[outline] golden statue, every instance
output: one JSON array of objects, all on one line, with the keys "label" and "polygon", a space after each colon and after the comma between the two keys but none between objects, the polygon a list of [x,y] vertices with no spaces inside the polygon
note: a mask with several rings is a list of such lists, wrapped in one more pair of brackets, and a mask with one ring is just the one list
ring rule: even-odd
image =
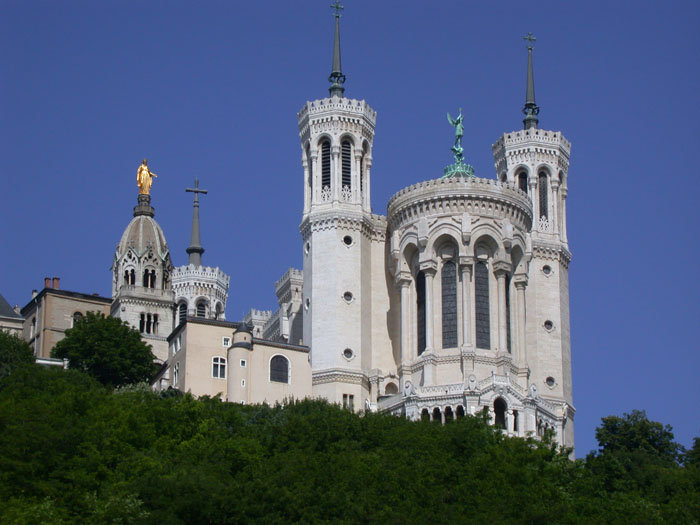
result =
[{"label": "golden statue", "polygon": [[144,158],[142,162],[137,171],[137,184],[139,188],[139,194],[149,195],[152,184],[152,179],[157,177],[156,173],[151,172],[147,164],[147,160]]}]

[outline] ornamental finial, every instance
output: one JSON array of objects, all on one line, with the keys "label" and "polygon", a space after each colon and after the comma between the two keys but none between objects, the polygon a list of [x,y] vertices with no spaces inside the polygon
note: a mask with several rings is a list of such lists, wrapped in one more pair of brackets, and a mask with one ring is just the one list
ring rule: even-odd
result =
[{"label": "ornamental finial", "polygon": [[538,120],[537,115],[539,114],[540,108],[536,105],[535,98],[534,75],[532,54],[533,48],[533,42],[537,40],[530,31],[523,39],[527,41],[528,57],[526,96],[526,102],[522,111],[526,116],[523,122],[525,129],[535,128],[536,129],[538,125]]},{"label": "ornamental finial", "polygon": [[461,176],[474,177],[474,170],[472,166],[465,163],[462,144],[462,139],[464,131],[462,108],[459,108],[459,115],[454,119],[447,113],[448,122],[455,128],[455,142],[451,149],[454,156],[455,163],[445,167],[443,178],[447,178],[457,176]]},{"label": "ornamental finial", "polygon": [[339,28],[339,19],[341,16],[340,12],[345,8],[336,0],[336,2],[330,6],[334,11],[335,23],[334,46],[333,52],[332,71],[328,79],[331,85],[329,89],[330,96],[335,96],[342,97],[344,92],[343,84],[345,83],[346,76],[342,73]]}]

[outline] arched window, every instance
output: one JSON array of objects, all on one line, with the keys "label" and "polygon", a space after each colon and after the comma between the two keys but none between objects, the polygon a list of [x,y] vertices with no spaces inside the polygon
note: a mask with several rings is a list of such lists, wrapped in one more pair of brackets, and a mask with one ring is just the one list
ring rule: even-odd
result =
[{"label": "arched window", "polygon": [[217,320],[221,320],[223,317],[223,308],[220,302],[216,304],[215,315],[215,319]]},{"label": "arched window", "polygon": [[199,301],[201,302],[197,303],[196,310],[196,316],[200,318],[204,318],[206,314],[206,305],[205,301]]},{"label": "arched window", "polygon": [[179,323],[181,323],[185,321],[187,314],[187,303],[183,302],[178,307],[178,315]]},{"label": "arched window", "polygon": [[430,413],[427,408],[424,408],[421,413],[421,421],[430,421]]},{"label": "arched window", "polygon": [[527,173],[523,171],[518,174],[518,185],[519,189],[527,193],[528,191],[528,178]]},{"label": "arched window", "polygon": [[454,414],[452,408],[448,406],[445,410],[445,423],[449,423],[453,421],[454,419]]},{"label": "arched window", "polygon": [[465,413],[464,408],[462,405],[459,405],[458,407],[457,405],[456,416],[458,419],[464,417]]},{"label": "arched window", "polygon": [[501,398],[497,398],[494,402],[494,406],[495,420],[494,422],[495,426],[502,429],[506,429],[506,411],[507,407],[505,401]]},{"label": "arched window", "polygon": [[83,314],[80,312],[75,312],[72,317],[73,325],[74,326],[80,321],[83,319]]},{"label": "arched window", "polygon": [[475,308],[476,330],[476,342],[478,348],[486,349],[490,349],[490,317],[489,294],[489,273],[487,265],[482,261],[478,261],[475,266]]},{"label": "arched window", "polygon": [[152,327],[152,332],[153,334],[157,334],[158,332],[158,327],[159,323],[158,314],[154,314],[153,316]]},{"label": "arched window", "polygon": [[539,203],[540,217],[548,218],[548,196],[547,179],[547,175],[545,171],[540,171],[538,176],[539,194]]},{"label": "arched window", "polygon": [[351,171],[352,160],[351,157],[351,151],[352,149],[350,141],[346,139],[342,141],[341,147],[342,165],[342,188],[348,187],[350,190],[352,186]]},{"label": "arched window", "polygon": [[398,388],[396,384],[392,382],[391,382],[386,385],[385,390],[385,395],[394,395],[398,393]]},{"label": "arched window", "polygon": [[519,423],[518,418],[518,411],[514,410],[513,411],[513,430],[514,432],[518,432]]},{"label": "arched window", "polygon": [[226,359],[222,357],[213,357],[212,362],[212,377],[217,378],[222,378],[222,379],[226,378]]},{"label": "arched window", "polygon": [[443,348],[457,348],[457,285],[456,266],[453,261],[448,261],[443,264],[441,277],[442,295],[442,344]]},{"label": "arched window", "polygon": [[330,141],[326,140],[321,143],[321,183],[322,189],[331,188],[331,164],[330,145]]},{"label": "arched window", "polygon": [[417,314],[417,336],[418,346],[417,351],[419,356],[425,351],[426,345],[426,335],[425,331],[426,323],[425,294],[425,276],[423,272],[419,271],[416,277]]},{"label": "arched window", "polygon": [[139,330],[141,333],[145,333],[146,325],[146,321],[145,314],[143,313],[140,314]]},{"label": "arched window", "polygon": [[284,383],[289,383],[289,361],[285,357],[280,355],[276,355],[271,359],[270,364],[270,381]]},{"label": "arched window", "polygon": [[432,419],[433,422],[438,423],[442,423],[441,411],[439,407],[435,407],[433,410]]}]

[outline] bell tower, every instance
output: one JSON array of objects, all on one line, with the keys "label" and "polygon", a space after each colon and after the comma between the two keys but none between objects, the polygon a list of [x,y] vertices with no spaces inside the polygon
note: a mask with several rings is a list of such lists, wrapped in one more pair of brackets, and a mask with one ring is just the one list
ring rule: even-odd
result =
[{"label": "bell tower", "polygon": [[530,33],[523,38],[527,41],[528,57],[523,129],[504,134],[493,146],[495,165],[499,180],[511,184],[529,196],[533,213],[533,224],[529,234],[530,250],[527,275],[516,276],[516,286],[525,290],[526,302],[526,339],[525,366],[529,368],[529,387],[558,406],[565,422],[558,432],[564,434],[564,442],[573,443],[573,414],[570,333],[568,268],[572,256],[568,247],[566,216],[566,201],[568,190],[568,174],[571,145],[560,131],[550,131],[539,128],[539,108],[535,100],[533,61],[533,43],[536,39]]},{"label": "bell tower", "polygon": [[341,65],[340,36],[339,22],[342,8],[337,1],[333,7],[335,26],[329,96],[306,103],[297,114],[302,152],[304,203],[301,227],[303,251],[303,344],[310,346],[315,395],[323,396],[333,402],[351,404],[358,409],[367,395],[368,384],[366,373],[371,363],[371,266],[377,237],[384,239],[385,229],[371,213],[370,194],[370,173],[376,113],[365,101],[347,98],[345,94],[345,77]]}]

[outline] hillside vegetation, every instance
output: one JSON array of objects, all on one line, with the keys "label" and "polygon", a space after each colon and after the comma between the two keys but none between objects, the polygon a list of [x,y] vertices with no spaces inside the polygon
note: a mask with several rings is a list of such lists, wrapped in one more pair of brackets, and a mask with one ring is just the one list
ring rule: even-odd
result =
[{"label": "hillside vegetation", "polygon": [[283,406],[243,406],[209,398],[197,399],[171,391],[157,395],[144,385],[112,390],[82,372],[18,364],[12,373],[0,379],[0,522],[5,523],[283,523],[287,522],[386,523],[699,523],[700,511],[699,444],[687,453],[674,443],[670,429],[648,420],[642,411],[604,419],[597,435],[602,447],[584,460],[572,461],[550,442],[507,438],[479,417],[468,417],[443,425],[374,414],[356,415],[321,401],[296,401]]}]

